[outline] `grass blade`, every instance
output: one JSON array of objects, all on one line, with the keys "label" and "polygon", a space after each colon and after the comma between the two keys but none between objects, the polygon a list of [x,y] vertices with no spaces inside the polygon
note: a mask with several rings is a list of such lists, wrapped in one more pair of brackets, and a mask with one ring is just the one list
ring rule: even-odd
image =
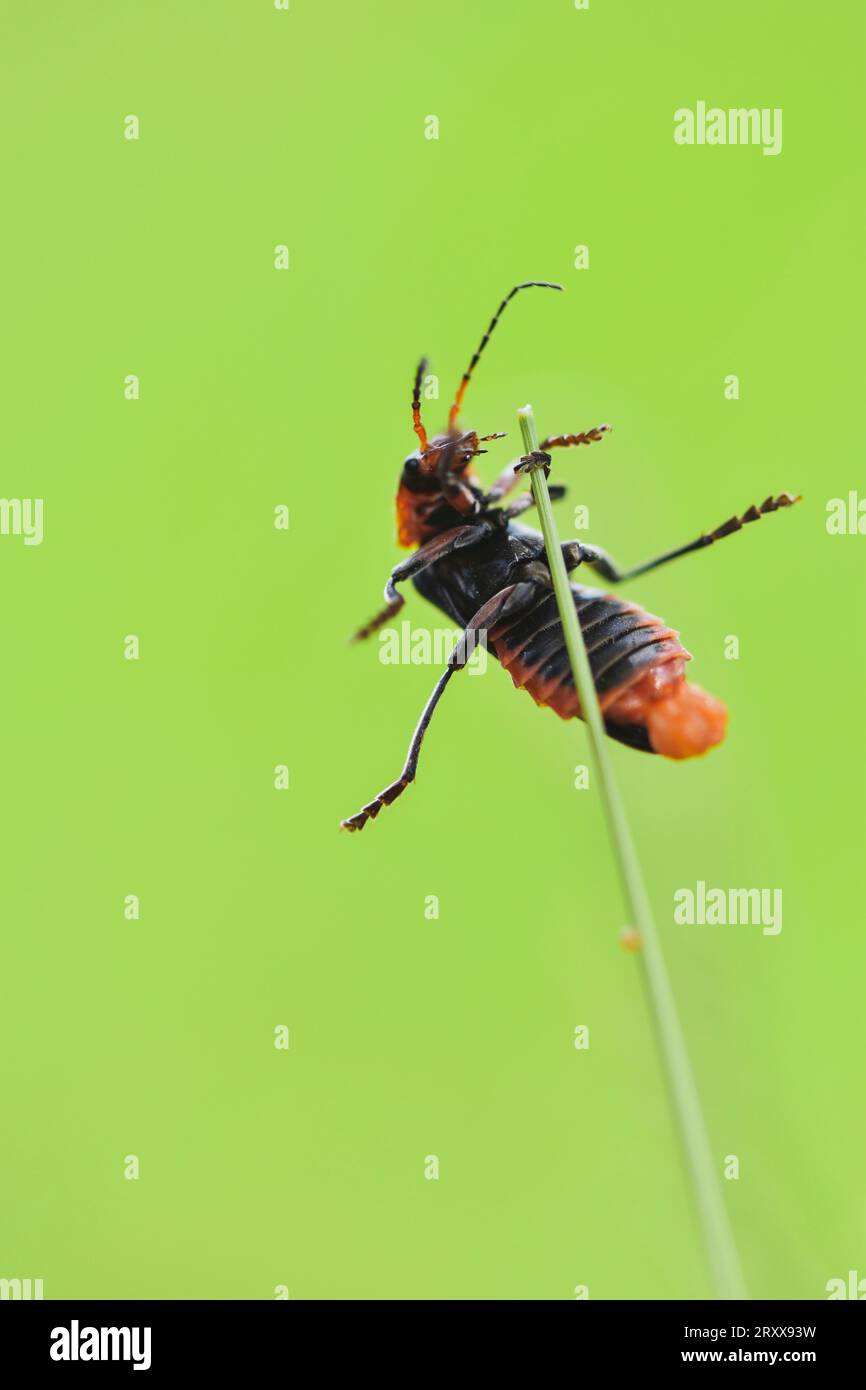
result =
[{"label": "grass blade", "polygon": [[[699,1096],[641,869],[608,755],[604,725],[556,529],[544,468],[537,466],[530,471],[530,482],[544,537],[553,585],[579,700],[588,731],[597,778],[628,912],[639,936],[640,948],[637,954],[677,1129],[684,1156],[717,1298],[734,1301],[746,1297],[738,1255],[720,1189]],[[538,451],[538,438],[531,406],[527,406],[517,413],[527,456]]]}]

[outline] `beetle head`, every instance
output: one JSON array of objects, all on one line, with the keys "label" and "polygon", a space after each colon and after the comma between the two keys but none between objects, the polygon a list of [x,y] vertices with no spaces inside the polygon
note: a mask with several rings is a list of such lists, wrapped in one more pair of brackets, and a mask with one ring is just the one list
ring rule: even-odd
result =
[{"label": "beetle head", "polygon": [[397,499],[398,541],[406,547],[418,543],[480,511],[482,495],[470,463],[482,450],[479,443],[504,436],[496,434],[479,437],[475,431],[464,432],[459,429],[458,420],[465,392],[477,364],[505,308],[519,291],[534,287],[562,289],[561,285],[537,281],[517,284],[502,301],[461,379],[448,415],[448,432],[429,440],[422,420],[421,393],[428,362],[422,357],[415,374],[412,399],[412,422],[420,448],[404,462]]},{"label": "beetle head", "polygon": [[[482,441],[475,431],[437,435],[405,460],[401,473],[397,499],[398,538],[402,546],[420,543],[430,535],[451,525],[456,525],[478,512],[482,495],[472,463],[475,457],[487,451],[480,447]],[[484,436],[485,440],[502,436]]]}]

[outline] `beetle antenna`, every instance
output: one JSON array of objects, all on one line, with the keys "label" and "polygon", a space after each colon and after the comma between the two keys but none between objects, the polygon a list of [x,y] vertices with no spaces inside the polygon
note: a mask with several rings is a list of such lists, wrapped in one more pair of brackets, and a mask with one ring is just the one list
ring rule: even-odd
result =
[{"label": "beetle antenna", "polygon": [[532,287],[542,287],[563,290],[563,285],[550,282],[526,282],[515,286],[503,300],[493,317],[461,380],[455,399],[449,414],[449,429],[454,431],[467,385],[496,325],[509,302],[519,291]]},{"label": "beetle antenna", "polygon": [[429,361],[425,358],[421,358],[416,371],[413,390],[412,405],[413,428],[420,442],[420,448],[422,452],[427,448],[427,434],[421,419],[420,393],[422,380],[427,369]]}]

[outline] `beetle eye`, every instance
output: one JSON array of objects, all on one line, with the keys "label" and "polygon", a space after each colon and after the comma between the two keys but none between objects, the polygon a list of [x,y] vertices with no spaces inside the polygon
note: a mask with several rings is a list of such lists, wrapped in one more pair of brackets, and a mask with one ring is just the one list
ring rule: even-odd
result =
[{"label": "beetle eye", "polygon": [[402,485],[414,492],[422,489],[425,481],[420,459],[418,455],[411,455],[404,461],[401,479]]}]

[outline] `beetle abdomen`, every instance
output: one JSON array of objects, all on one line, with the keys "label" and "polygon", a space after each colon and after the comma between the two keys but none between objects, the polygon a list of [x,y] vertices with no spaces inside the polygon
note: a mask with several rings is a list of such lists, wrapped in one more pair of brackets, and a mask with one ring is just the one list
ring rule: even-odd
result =
[{"label": "beetle abdomen", "polygon": [[[674,758],[685,758],[703,752],[723,739],[726,721],[725,706],[685,680],[684,663],[692,658],[681,644],[678,633],[636,605],[599,590],[571,584],[573,594],[608,735],[632,746]],[[490,646],[519,688],[525,688],[538,704],[550,706],[563,719],[582,716],[554,595],[550,594],[529,614],[490,633]]]}]

